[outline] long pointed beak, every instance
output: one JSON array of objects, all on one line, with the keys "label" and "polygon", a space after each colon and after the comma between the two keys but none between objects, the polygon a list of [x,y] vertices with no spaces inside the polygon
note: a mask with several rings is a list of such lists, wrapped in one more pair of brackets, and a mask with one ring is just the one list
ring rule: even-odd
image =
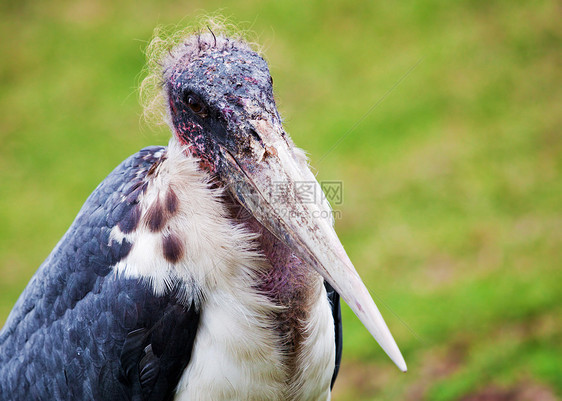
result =
[{"label": "long pointed beak", "polygon": [[281,126],[275,127],[260,120],[255,126],[255,130],[266,144],[258,162],[249,159],[245,156],[233,155],[225,148],[220,146],[223,165],[222,179],[227,183],[233,196],[263,225],[274,235],[294,251],[296,255],[311,266],[336,290],[399,369],[405,372],[408,368],[390,332],[379,311],[345,251],[334,230],[331,209],[316,179],[304,161],[299,159],[290,144],[283,138]]}]

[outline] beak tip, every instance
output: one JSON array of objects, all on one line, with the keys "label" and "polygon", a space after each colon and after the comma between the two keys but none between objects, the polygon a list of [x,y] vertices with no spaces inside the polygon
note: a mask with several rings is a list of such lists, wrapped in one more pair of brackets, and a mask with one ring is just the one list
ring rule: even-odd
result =
[{"label": "beak tip", "polygon": [[396,365],[402,372],[406,373],[408,369],[406,363],[401,354],[400,355],[400,359],[394,361]]},{"label": "beak tip", "polygon": [[357,309],[356,314],[376,341],[387,355],[403,373],[407,371],[407,365],[400,351],[396,342],[393,337],[377,307],[365,287],[361,286],[364,290],[355,291],[357,295],[362,300],[362,304],[356,303]]},{"label": "beak tip", "polygon": [[387,344],[382,348],[389,357],[402,372],[407,372],[407,366],[405,361],[396,343],[393,340]]}]

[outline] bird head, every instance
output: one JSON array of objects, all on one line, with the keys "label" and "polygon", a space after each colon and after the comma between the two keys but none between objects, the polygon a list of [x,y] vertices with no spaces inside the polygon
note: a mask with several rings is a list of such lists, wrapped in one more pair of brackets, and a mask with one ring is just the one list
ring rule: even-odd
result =
[{"label": "bird head", "polygon": [[[374,302],[347,255],[334,230],[331,209],[301,150],[297,148],[283,128],[273,95],[273,83],[266,61],[243,42],[205,32],[192,37],[172,50],[164,66],[164,85],[171,127],[178,141],[189,149],[190,153],[200,159],[201,165],[217,178],[236,201],[250,213],[270,232],[291,249],[302,260],[312,267],[333,286],[400,369],[406,371],[406,365],[394,340]],[[303,199],[303,187],[308,188]]]}]

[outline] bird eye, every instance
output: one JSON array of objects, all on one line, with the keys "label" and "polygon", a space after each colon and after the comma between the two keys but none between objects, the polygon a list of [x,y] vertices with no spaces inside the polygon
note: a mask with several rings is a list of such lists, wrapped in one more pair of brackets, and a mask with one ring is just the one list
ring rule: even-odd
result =
[{"label": "bird eye", "polygon": [[207,116],[207,112],[206,108],[201,100],[199,100],[196,96],[192,94],[188,94],[186,97],[186,103],[189,108],[196,114],[202,117],[206,117]]}]

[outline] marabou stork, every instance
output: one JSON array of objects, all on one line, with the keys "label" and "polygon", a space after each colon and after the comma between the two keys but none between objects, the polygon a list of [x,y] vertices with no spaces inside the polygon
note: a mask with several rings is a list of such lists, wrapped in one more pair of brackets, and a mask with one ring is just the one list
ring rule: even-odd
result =
[{"label": "marabou stork", "polygon": [[126,159],[90,195],[71,227],[32,278],[13,309],[0,334],[0,400],[328,400],[338,371],[342,349],[340,294],[401,371],[406,365],[380,314],[334,232],[330,206],[324,198],[305,203],[294,190],[275,191],[281,182],[285,189],[304,181],[321,191],[305,157],[284,131],[274,100],[271,77],[266,62],[244,42],[211,33],[195,34],[169,52],[162,64],[162,89],[167,103],[168,119],[173,135],[167,147],[148,147]]}]

